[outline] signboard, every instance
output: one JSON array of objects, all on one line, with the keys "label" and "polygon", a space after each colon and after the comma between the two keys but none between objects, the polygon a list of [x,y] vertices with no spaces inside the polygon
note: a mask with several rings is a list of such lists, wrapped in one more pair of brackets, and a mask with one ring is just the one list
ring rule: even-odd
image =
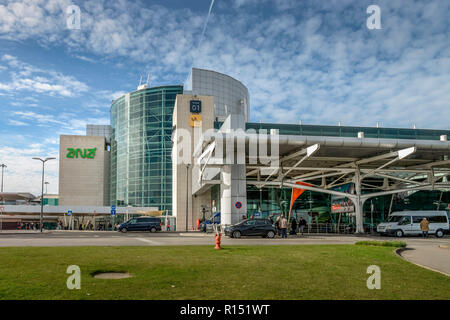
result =
[{"label": "signboard", "polygon": [[190,112],[193,113],[201,113],[201,101],[199,100],[191,100],[190,103]]},{"label": "signboard", "polygon": [[70,216],[72,216],[72,211],[70,209],[67,214]]},{"label": "signboard", "polygon": [[[355,211],[355,208],[353,203],[349,198],[341,196],[333,195],[331,197],[331,213],[350,213]],[[353,183],[350,183],[343,185],[333,188],[332,189],[332,190],[350,194],[355,194],[355,190],[354,185]]]},{"label": "signboard", "polygon": [[238,210],[239,209],[242,207],[242,203],[239,201],[238,200],[235,204],[235,206]]},{"label": "signboard", "polygon": [[111,207],[111,215],[116,215],[116,207],[117,206],[113,205]]},{"label": "signboard", "polygon": [[193,127],[200,127],[202,124],[202,116],[199,114],[191,114],[190,117],[190,126]]},{"label": "signboard", "polygon": [[67,148],[68,153],[67,153],[66,157],[69,158],[79,158],[77,157],[83,158],[94,159],[96,150],[97,148],[88,149],[84,148],[85,149],[77,148]]},{"label": "signboard", "polygon": [[255,212],[254,215],[254,217],[260,217],[261,213],[259,212]]}]

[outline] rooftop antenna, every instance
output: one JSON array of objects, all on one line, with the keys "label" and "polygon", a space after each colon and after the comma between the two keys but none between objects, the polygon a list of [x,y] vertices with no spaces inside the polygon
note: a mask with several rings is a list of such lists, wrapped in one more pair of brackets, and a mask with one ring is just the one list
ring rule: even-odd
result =
[{"label": "rooftop antenna", "polygon": [[146,88],[147,86],[147,84],[142,84],[142,75],[141,73],[140,78],[139,84],[137,90],[141,90]]}]

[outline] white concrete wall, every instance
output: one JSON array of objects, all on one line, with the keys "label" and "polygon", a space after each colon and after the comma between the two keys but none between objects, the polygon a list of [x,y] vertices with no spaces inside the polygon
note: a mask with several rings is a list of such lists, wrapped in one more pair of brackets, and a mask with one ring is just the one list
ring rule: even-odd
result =
[{"label": "white concrete wall", "polygon": [[[204,205],[211,209],[211,202],[210,191],[200,195],[192,196],[192,182],[193,177],[192,170],[196,170],[192,157],[195,144],[194,132],[194,128],[190,126],[190,100],[198,100],[202,101],[202,123],[201,127],[197,127],[198,132],[195,136],[196,138],[204,132],[214,127],[214,98],[210,96],[177,95],[174,109],[173,120],[175,128],[173,135],[172,164],[173,187],[172,208],[173,216],[177,216],[177,231],[186,231],[186,206],[188,210],[187,229],[192,230],[196,228],[196,220],[202,217],[201,206]],[[180,138],[182,129],[187,130],[190,136],[190,150],[181,150],[177,142],[182,140]],[[186,164],[181,162],[180,158],[183,156],[183,151],[189,152],[190,165],[186,176]],[[188,199],[186,203],[186,195]]]}]

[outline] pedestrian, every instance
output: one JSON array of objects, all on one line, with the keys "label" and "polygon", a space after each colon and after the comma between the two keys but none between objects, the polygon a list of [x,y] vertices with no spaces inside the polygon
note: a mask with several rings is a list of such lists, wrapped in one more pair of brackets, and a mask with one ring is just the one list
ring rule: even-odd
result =
[{"label": "pedestrian", "polygon": [[168,219],[167,224],[166,231],[171,231],[170,228],[170,222]]},{"label": "pedestrian", "polygon": [[422,232],[422,236],[425,238],[428,238],[429,226],[429,221],[428,221],[425,216],[420,223],[420,227]]},{"label": "pedestrian", "polygon": [[293,217],[291,223],[291,235],[296,235],[297,233],[297,222],[295,218],[296,217]]},{"label": "pedestrian", "polygon": [[279,221],[279,225],[281,230],[281,234],[282,238],[287,238],[287,232],[288,222],[286,218],[285,219],[284,214],[281,214],[281,217]]},{"label": "pedestrian", "polygon": [[280,235],[281,234],[280,225],[280,218],[282,217],[278,216],[276,219],[275,223],[275,227],[276,229],[277,235]]},{"label": "pedestrian", "polygon": [[307,224],[305,219],[302,216],[299,221],[299,226],[302,237],[304,235],[304,231],[306,224]]}]

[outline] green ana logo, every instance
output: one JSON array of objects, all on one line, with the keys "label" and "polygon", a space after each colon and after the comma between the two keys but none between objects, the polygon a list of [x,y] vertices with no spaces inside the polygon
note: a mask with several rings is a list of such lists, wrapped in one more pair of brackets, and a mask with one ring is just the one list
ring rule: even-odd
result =
[{"label": "green ana logo", "polygon": [[89,149],[84,149],[76,148],[78,149],[71,148],[67,148],[68,152],[66,157],[69,158],[78,158],[79,155],[81,158],[85,158],[92,159],[95,157],[95,153],[97,148]]}]

